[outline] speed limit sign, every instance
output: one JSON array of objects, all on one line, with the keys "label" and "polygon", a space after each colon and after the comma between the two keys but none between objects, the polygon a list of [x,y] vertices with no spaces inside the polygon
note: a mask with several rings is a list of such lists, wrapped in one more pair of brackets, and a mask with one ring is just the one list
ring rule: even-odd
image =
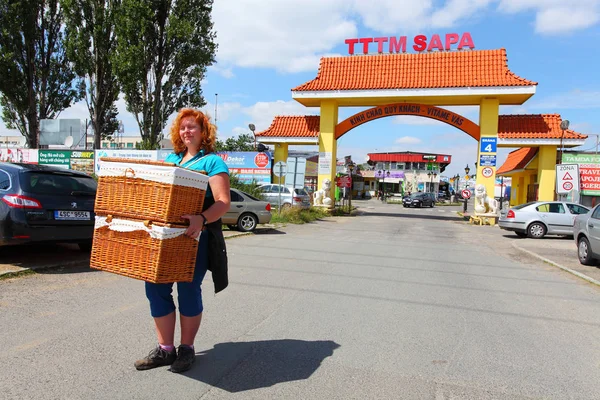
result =
[{"label": "speed limit sign", "polygon": [[484,167],[482,171],[482,175],[487,178],[491,177],[493,174],[493,169],[489,167]]}]

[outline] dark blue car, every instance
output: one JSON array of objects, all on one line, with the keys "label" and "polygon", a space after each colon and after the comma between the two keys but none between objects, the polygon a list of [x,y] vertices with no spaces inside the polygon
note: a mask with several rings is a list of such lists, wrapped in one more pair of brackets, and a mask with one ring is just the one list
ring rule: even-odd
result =
[{"label": "dark blue car", "polygon": [[91,249],[94,226],[94,205],[97,186],[96,181],[87,174],[62,168],[29,164],[0,163],[0,225],[0,246],[35,242],[65,242],[78,243],[82,250],[87,251]]}]

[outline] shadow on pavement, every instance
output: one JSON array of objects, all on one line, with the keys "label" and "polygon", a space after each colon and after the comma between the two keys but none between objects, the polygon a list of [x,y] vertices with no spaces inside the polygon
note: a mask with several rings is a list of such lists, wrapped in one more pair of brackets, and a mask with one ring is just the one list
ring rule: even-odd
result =
[{"label": "shadow on pavement", "polygon": [[367,217],[370,216],[397,217],[396,218],[422,219],[436,220],[451,221],[461,221],[465,220],[460,216],[456,215],[442,215],[434,214],[430,215],[424,214],[416,214],[396,213],[374,212],[366,211],[362,215]]},{"label": "shadow on pavement", "polygon": [[36,270],[48,267],[55,267],[71,265],[82,265],[89,264],[90,253],[81,251],[76,244],[52,244],[33,243],[21,245],[0,247],[0,258],[3,269],[10,269],[12,266],[20,268],[27,268]]},{"label": "shadow on pavement", "polygon": [[275,340],[240,342],[228,342],[215,345],[212,349],[197,353],[195,367],[183,375],[233,393],[272,386],[280,383],[307,379],[319,368],[324,359],[333,355],[334,350],[341,346],[332,341],[310,341],[287,339]]}]

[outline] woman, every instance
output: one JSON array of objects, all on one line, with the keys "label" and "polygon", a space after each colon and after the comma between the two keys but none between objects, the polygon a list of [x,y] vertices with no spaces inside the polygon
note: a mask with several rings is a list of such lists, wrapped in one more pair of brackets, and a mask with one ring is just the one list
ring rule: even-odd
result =
[{"label": "woman", "polygon": [[198,215],[184,215],[183,218],[189,220],[189,226],[184,234],[194,238],[200,237],[193,282],[177,282],[181,332],[181,345],[175,350],[174,339],[176,319],[176,310],[172,295],[173,284],[155,284],[146,282],[146,295],[150,303],[151,314],[154,320],[158,338],[158,346],[146,357],[135,362],[136,369],[143,370],[169,365],[172,372],[182,372],[190,369],[195,360],[194,341],[201,322],[203,308],[201,292],[201,283],[208,269],[212,270],[215,293],[227,287],[227,260],[225,246],[221,228],[221,217],[230,209],[230,192],[228,168],[222,159],[214,153],[216,141],[216,128],[202,112],[191,109],[182,109],[176,118],[170,132],[174,150],[165,160],[189,169],[203,171],[209,178],[203,212]]}]

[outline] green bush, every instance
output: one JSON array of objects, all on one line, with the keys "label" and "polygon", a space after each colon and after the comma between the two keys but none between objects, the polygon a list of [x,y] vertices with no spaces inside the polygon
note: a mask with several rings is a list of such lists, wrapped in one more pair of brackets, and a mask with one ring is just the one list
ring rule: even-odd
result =
[{"label": "green bush", "polygon": [[272,218],[271,223],[284,223],[303,224],[331,216],[331,215],[327,209],[316,207],[312,207],[308,209],[301,209],[297,207],[289,207],[287,208],[283,208],[280,213],[275,209],[272,210]]}]

